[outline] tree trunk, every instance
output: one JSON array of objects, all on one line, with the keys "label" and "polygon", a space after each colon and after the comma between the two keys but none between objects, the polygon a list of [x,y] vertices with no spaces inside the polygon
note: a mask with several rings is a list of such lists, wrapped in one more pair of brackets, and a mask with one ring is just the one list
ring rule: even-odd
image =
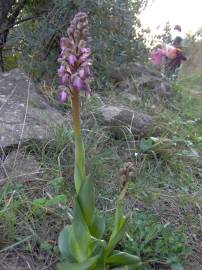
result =
[{"label": "tree trunk", "polygon": [[3,54],[3,49],[4,48],[0,47],[0,72],[4,72],[5,71],[4,67]]},{"label": "tree trunk", "polygon": [[15,22],[20,12],[23,8],[27,1],[28,0],[17,0],[19,1],[13,0],[0,0],[0,69],[3,73],[5,69],[4,70],[3,51],[4,47],[6,43],[7,37],[9,33],[9,29],[12,28],[15,24]]},{"label": "tree trunk", "polygon": [[8,31],[4,31],[6,32],[0,33],[0,69],[3,73],[5,70],[4,66],[3,53],[4,45],[5,45],[8,33]]}]

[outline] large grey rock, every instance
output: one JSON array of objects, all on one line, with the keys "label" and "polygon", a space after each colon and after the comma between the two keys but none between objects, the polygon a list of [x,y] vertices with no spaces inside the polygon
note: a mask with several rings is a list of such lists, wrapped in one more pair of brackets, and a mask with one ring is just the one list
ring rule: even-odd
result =
[{"label": "large grey rock", "polygon": [[119,67],[112,65],[108,66],[108,74],[115,82],[115,89],[119,92],[127,91],[133,94],[138,92],[139,93],[149,95],[151,94],[160,97],[164,97],[166,98],[172,96],[172,89],[170,85],[168,80],[158,71],[154,69],[150,68],[138,63],[133,62],[131,63],[124,64]]},{"label": "large grey rock", "polygon": [[16,69],[6,73],[0,74],[0,147],[6,147],[33,139],[42,140],[51,138],[53,133],[54,127],[59,124],[64,122],[64,119],[60,113],[49,105],[43,97],[37,91],[33,83],[23,72],[18,69]]},{"label": "large grey rock", "polygon": [[114,132],[118,137],[125,135],[123,134],[128,132],[127,131],[139,136],[148,135],[152,127],[153,122],[152,117],[143,112],[132,110],[129,108],[125,106],[103,106],[98,109],[98,113],[101,124],[109,126],[112,132]]}]

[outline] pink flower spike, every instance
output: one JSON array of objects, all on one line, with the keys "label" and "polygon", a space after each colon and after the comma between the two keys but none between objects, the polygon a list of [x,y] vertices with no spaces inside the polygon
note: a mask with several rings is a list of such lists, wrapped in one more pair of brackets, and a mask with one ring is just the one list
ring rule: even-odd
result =
[{"label": "pink flower spike", "polygon": [[90,71],[91,62],[89,58],[91,53],[91,51],[87,44],[88,40],[88,23],[87,14],[81,12],[76,14],[74,18],[71,22],[70,26],[67,30],[67,37],[62,37],[60,43],[61,48],[60,53],[58,60],[60,66],[58,70],[58,74],[60,78],[60,89],[58,92],[60,97],[60,101],[63,102],[70,98],[69,97],[71,91],[83,91],[87,95],[90,93],[89,80],[91,76],[91,69]]},{"label": "pink flower spike", "polygon": [[61,103],[62,101],[62,103],[68,100],[68,94],[63,90],[64,91],[60,92],[60,96],[59,97]]},{"label": "pink flower spike", "polygon": [[76,76],[73,80],[73,81],[72,85],[74,89],[79,90],[81,90],[83,87],[83,82],[79,76]]},{"label": "pink flower spike", "polygon": [[68,61],[70,65],[74,65],[77,61],[77,59],[75,55],[71,54],[70,56],[69,54]]}]

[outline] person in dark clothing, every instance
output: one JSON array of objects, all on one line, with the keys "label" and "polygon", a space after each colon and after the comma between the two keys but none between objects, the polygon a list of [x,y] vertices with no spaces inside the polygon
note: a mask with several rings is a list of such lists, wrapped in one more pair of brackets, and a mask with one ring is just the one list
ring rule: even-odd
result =
[{"label": "person in dark clothing", "polygon": [[177,75],[176,73],[178,68],[181,66],[181,62],[184,61],[188,60],[187,59],[183,54],[181,49],[177,48],[176,51],[176,55],[174,59],[168,59],[166,64],[167,68],[167,72],[168,76]]}]

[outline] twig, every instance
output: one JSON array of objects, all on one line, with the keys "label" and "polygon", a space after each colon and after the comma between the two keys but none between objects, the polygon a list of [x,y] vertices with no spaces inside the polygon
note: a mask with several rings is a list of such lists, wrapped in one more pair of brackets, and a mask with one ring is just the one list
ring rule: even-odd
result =
[{"label": "twig", "polygon": [[25,18],[17,21],[10,27],[12,27],[21,23],[31,20],[36,19],[40,17],[40,15],[36,16],[34,16]]},{"label": "twig", "polygon": [[0,110],[1,110],[12,96],[14,94],[16,87],[15,85],[15,87],[11,92],[4,103],[1,105]]},{"label": "twig", "polygon": [[0,249],[0,253],[2,253],[9,250],[14,248],[19,245],[31,239],[32,237],[32,235],[31,235],[27,237],[25,237],[25,238],[21,240],[16,243],[14,243],[14,244],[7,247],[1,250]]}]

